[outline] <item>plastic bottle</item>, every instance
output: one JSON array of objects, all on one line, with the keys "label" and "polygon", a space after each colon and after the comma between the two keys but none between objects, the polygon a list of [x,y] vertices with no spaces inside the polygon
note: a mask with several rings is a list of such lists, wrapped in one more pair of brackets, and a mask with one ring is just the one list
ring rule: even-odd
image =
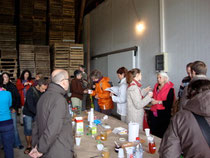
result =
[{"label": "plastic bottle", "polygon": [[69,112],[71,116],[72,118],[73,116],[73,114],[71,101],[68,101],[69,111]]},{"label": "plastic bottle", "polygon": [[154,137],[150,137],[152,136],[148,137],[149,145],[149,152],[152,154],[154,154],[156,150],[156,145],[155,144]]},{"label": "plastic bottle", "polygon": [[143,158],[143,149],[141,143],[139,143],[136,147],[134,155],[134,158]]}]

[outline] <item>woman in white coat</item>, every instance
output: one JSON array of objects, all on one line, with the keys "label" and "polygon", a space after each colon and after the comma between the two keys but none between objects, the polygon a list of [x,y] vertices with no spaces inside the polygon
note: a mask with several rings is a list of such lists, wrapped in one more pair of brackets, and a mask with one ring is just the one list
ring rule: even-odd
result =
[{"label": "woman in white coat", "polygon": [[110,93],[113,102],[117,103],[117,112],[121,117],[121,121],[126,122],[126,118],[127,112],[126,108],[127,104],[127,84],[126,79],[127,69],[124,67],[122,67],[117,70],[117,75],[120,80],[119,87],[118,86],[118,91],[117,95],[115,95],[112,93]]},{"label": "woman in white coat", "polygon": [[127,94],[127,112],[128,110],[127,117],[127,122],[134,122],[139,123],[140,127],[140,130],[143,130],[143,125],[144,109],[143,109],[148,103],[152,101],[153,92],[148,92],[152,89],[149,87],[148,87],[142,90],[141,87],[142,86],[140,82],[142,78],[141,72],[140,69],[135,68],[135,69],[130,70],[127,75],[127,81],[128,85]]}]

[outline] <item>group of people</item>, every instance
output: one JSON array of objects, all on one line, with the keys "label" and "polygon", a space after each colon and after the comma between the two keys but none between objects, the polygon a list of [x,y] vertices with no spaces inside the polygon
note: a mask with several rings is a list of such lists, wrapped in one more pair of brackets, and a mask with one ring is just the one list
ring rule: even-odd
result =
[{"label": "group of people", "polygon": [[[110,78],[102,76],[101,72],[97,70],[91,71],[90,77],[94,83],[94,89],[91,95],[94,96],[97,101],[94,105],[98,111],[108,115],[111,115],[115,102],[117,105],[117,112],[120,116],[122,121],[127,123],[131,122],[135,122],[139,123],[141,131],[149,125],[151,130],[152,134],[162,138],[163,135],[169,124],[171,116],[171,109],[175,98],[174,85],[173,83],[169,81],[169,77],[165,72],[161,72],[157,74],[157,82],[155,85],[153,91],[151,87],[143,88],[141,84],[142,76],[141,70],[137,68],[133,69],[129,71],[124,67],[120,67],[116,72],[119,79],[119,85],[112,88],[110,82]],[[151,105],[151,109],[147,114],[143,108],[148,105]],[[107,90],[111,87],[113,91]]]},{"label": "group of people", "polygon": [[[6,158],[14,158],[13,147],[23,148],[18,133],[16,119],[16,114],[21,104],[22,108],[22,115],[24,127],[24,133],[26,137],[27,146],[24,152],[34,158],[43,157],[51,158],[58,157],[66,158],[73,157],[74,151],[71,117],[69,113],[69,107],[66,98],[70,86],[72,108],[77,107],[79,111],[86,110],[86,101],[88,95],[92,96],[95,110],[111,116],[115,102],[117,105],[117,112],[120,116],[122,121],[127,123],[132,122],[137,122],[140,126],[140,130],[149,127],[152,134],[162,138],[161,144],[159,149],[160,157],[179,157],[182,155],[185,157],[208,157],[210,153],[208,142],[196,118],[201,117],[207,121],[207,127],[210,123],[210,108],[209,104],[210,90],[210,80],[206,78],[207,67],[203,61],[196,61],[187,65],[187,69],[188,76],[183,79],[178,94],[178,100],[176,100],[174,85],[169,79],[167,73],[161,71],[157,75],[157,82],[152,90],[151,86],[142,89],[141,79],[142,81],[142,74],[140,69],[136,68],[129,71],[124,67],[120,67],[116,72],[119,79],[119,86],[112,87],[109,77],[104,77],[100,71],[94,70],[90,73],[91,84],[88,83],[87,75],[85,72],[85,67],[81,65],[74,73],[74,79],[70,81],[70,77],[67,71],[59,69],[53,71],[51,77],[51,82],[48,84],[41,76],[37,76],[35,82],[31,79],[31,75],[29,71],[22,72],[20,79],[17,80],[16,85],[11,84],[8,73],[3,73],[0,78],[0,96],[1,100],[0,113],[0,136],[4,149]],[[172,118],[172,109],[178,109],[176,113]],[[145,112],[144,107],[148,105],[149,109]],[[178,104],[178,108],[173,106]]]},{"label": "group of people", "polygon": [[20,124],[24,126],[24,134],[27,142],[27,146],[24,152],[26,155],[30,152],[32,145],[31,146],[32,138],[32,124],[36,114],[36,104],[40,97],[42,93],[46,90],[48,85],[47,81],[43,78],[41,73],[37,73],[35,80],[36,81],[32,80],[31,74],[29,70],[24,70],[21,74],[20,78],[16,82],[16,86],[11,82],[9,74],[7,72],[3,72],[0,77],[0,96],[1,100],[0,113],[0,144],[4,150],[6,158],[14,158],[13,148],[23,149],[24,147],[21,142],[17,126],[17,115],[20,111]]}]

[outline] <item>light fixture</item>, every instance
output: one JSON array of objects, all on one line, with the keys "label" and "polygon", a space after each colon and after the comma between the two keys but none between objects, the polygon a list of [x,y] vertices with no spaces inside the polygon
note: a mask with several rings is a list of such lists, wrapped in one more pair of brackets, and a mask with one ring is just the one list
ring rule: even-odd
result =
[{"label": "light fixture", "polygon": [[138,22],[136,25],[136,30],[138,33],[142,32],[145,28],[144,24],[142,23],[144,22]]},{"label": "light fixture", "polygon": [[143,22],[138,14],[135,3],[134,4],[134,0],[132,0],[132,7],[133,5],[134,12],[136,16],[138,21],[135,27],[136,29],[136,33],[138,34],[142,33],[145,29],[145,26]]}]

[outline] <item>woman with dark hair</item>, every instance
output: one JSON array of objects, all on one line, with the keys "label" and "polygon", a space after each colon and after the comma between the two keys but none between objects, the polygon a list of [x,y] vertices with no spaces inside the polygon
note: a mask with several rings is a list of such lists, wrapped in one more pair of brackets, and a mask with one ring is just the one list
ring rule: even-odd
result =
[{"label": "woman with dark hair", "polygon": [[121,121],[126,122],[126,118],[127,112],[126,108],[127,104],[127,87],[126,76],[128,71],[127,70],[125,67],[122,67],[118,69],[117,72],[116,71],[118,77],[120,81],[119,84],[118,91],[117,95],[116,95],[112,93],[110,93],[111,97],[112,97],[112,101],[117,103],[117,112],[121,117]]},{"label": "woman with dark hair", "polygon": [[[210,144],[207,143],[207,140],[204,135],[196,118],[198,117],[203,119],[206,123],[206,129],[210,128],[210,89],[210,80],[202,79],[203,80],[198,80],[191,82],[188,86],[187,95],[189,100],[182,110],[176,113],[176,114],[172,119],[170,124],[164,135],[160,146],[159,153],[161,158],[178,158],[182,153],[184,158],[209,158],[210,154]],[[209,133],[206,134],[209,136]]]},{"label": "woman with dark hair", "polygon": [[157,82],[154,87],[153,92],[153,97],[152,106],[149,113],[148,120],[149,126],[152,134],[161,138],[162,138],[170,122],[171,116],[172,106],[175,100],[174,84],[173,83],[169,81],[169,78],[166,72],[161,72],[157,74]]},{"label": "woman with dark hair", "polygon": [[[20,78],[18,80],[17,78],[16,86],[20,95],[21,110],[22,109],[23,109],[25,101],[26,95],[27,90],[32,86],[34,82],[33,81],[31,76],[31,72],[28,70],[24,70],[21,74]],[[21,126],[23,123],[23,119],[22,110],[21,112],[20,120]]]},{"label": "woman with dark hair", "polygon": [[12,105],[12,96],[10,92],[5,90],[3,87],[3,79],[1,75],[0,78],[0,104],[1,102],[0,111],[0,133],[1,139],[4,149],[5,157],[8,158],[13,158],[14,156],[13,146],[14,144],[14,130],[13,121],[11,117],[11,113],[10,108]]},{"label": "woman with dark hair", "polygon": [[12,105],[10,109],[11,111],[14,127],[15,136],[14,147],[21,149],[23,149],[23,146],[20,139],[19,134],[17,127],[17,112],[19,107],[20,109],[20,96],[16,87],[11,81],[10,83],[10,77],[8,73],[7,72],[3,72],[5,73],[2,73],[3,81],[3,86],[7,91],[11,92],[12,96]]},{"label": "woman with dark hair", "polygon": [[85,88],[83,88],[82,75],[82,71],[78,70],[77,70],[75,71],[74,72],[74,78],[71,82],[70,89],[71,94],[72,92],[71,99],[71,100],[73,108],[75,108],[77,105],[79,109],[80,114],[82,109],[82,104],[83,94],[87,94],[87,89]]},{"label": "woman with dark hair", "polygon": [[150,87],[144,88],[146,89],[141,89],[141,85],[142,86],[140,82],[142,78],[142,75],[140,69],[136,68],[131,70],[130,70],[127,75],[127,81],[128,85],[127,94],[127,123],[132,122],[134,122],[139,123],[140,127],[140,130],[143,130],[143,124],[144,110],[143,108],[150,102],[151,102],[153,94],[152,92],[149,92],[151,88]]}]

